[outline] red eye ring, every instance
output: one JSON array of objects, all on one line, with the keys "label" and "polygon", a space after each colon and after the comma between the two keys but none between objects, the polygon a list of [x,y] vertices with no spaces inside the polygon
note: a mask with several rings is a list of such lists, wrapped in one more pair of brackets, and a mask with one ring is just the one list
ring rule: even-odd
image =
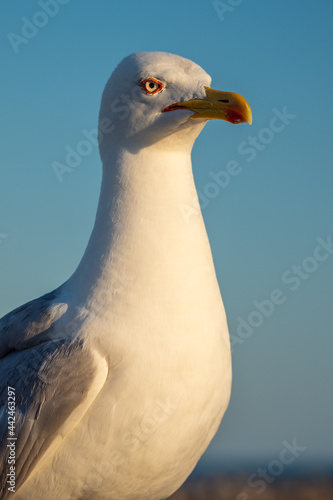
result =
[{"label": "red eye ring", "polygon": [[151,78],[144,79],[141,83],[141,85],[144,90],[147,94],[151,95],[155,94],[159,92],[163,89],[163,85],[160,81],[156,79],[151,77]]}]

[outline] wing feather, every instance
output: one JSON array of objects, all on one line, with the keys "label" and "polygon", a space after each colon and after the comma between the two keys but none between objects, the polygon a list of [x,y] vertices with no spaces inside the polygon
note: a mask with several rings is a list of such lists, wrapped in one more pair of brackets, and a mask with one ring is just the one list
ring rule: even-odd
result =
[{"label": "wing feather", "polygon": [[[0,449],[1,493],[0,497],[5,500],[10,492],[6,487],[6,480],[9,469],[8,459],[9,455],[8,443],[15,443],[16,490],[22,485],[55,438],[68,418],[77,407],[85,400],[97,373],[97,366],[92,352],[85,348],[83,343],[77,340],[62,339],[39,344],[35,349],[34,358],[31,362],[30,349],[11,353],[0,360],[1,391],[0,399],[2,410],[0,419],[1,441]],[[8,434],[7,386],[15,388],[16,409],[15,414],[16,418],[14,436]],[[24,366],[25,378],[21,376],[17,370],[20,365]]]},{"label": "wing feather", "polygon": [[[67,338],[59,325],[59,321],[68,308],[67,304],[61,300],[61,295],[59,289],[25,304],[0,319],[0,499],[6,500],[11,493],[8,489],[7,479],[10,466],[8,460],[10,451],[8,444],[15,443],[15,460],[16,492],[48,452],[53,454],[54,448],[63,440],[55,438],[66,436],[79,422],[104,384],[107,374],[107,366],[105,360],[94,351],[87,347],[82,340]],[[15,425],[14,436],[11,436],[8,424],[10,409],[8,405],[8,387],[15,388]]]},{"label": "wing feather", "polygon": [[61,329],[57,328],[60,319],[67,310],[68,305],[60,300],[61,288],[58,289],[23,305],[10,312],[0,319],[0,358],[14,350],[19,350],[27,348],[57,337],[57,335]]}]

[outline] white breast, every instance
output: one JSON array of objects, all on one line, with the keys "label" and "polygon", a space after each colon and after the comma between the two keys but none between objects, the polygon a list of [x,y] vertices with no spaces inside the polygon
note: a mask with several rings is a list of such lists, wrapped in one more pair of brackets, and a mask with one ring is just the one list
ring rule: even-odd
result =
[{"label": "white breast", "polygon": [[[85,255],[78,269],[66,286],[66,293],[73,297],[72,309],[80,312],[76,334],[86,339],[90,347],[107,361],[108,378],[100,393],[79,424],[65,439],[52,458],[30,478],[17,495],[18,500],[37,500],[34,491],[40,492],[39,498],[73,500],[93,498],[97,500],[154,500],[165,498],[178,488],[190,473],[215,433],[229,402],[231,383],[230,345],[226,319],[213,264],[210,248],[194,186],[189,155],[177,162],[170,152],[161,163],[161,155],[143,150],[141,154],[127,160],[122,179],[127,188],[119,193],[115,187],[103,186],[95,227]],[[193,215],[187,220],[182,209],[185,204],[191,208]],[[126,176],[130,168],[136,168],[137,178]],[[47,482],[43,481],[46,476],[52,478]]]}]

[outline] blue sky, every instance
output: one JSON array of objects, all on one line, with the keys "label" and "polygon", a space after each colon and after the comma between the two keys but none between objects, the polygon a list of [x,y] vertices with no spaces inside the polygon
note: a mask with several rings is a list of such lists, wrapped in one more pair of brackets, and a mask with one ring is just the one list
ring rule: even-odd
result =
[{"label": "blue sky", "polygon": [[[212,77],[213,88],[238,92],[246,97],[253,109],[253,125],[234,126],[223,122],[208,123],[194,146],[193,167],[232,336],[234,381],[231,403],[218,434],[203,459],[202,464],[252,460],[263,464],[278,457],[284,440],[306,447],[298,461],[314,465],[330,461],[332,452],[331,431],[333,415],[332,388],[332,292],[333,258],[331,245],[333,204],[332,125],[332,61],[333,33],[331,28],[333,5],[330,1],[294,0],[274,0],[209,2],[184,0],[153,3],[63,0],[54,16],[35,14],[42,9],[37,1],[3,2],[0,22],[2,74],[0,221],[0,315],[27,301],[60,285],[74,270],[83,252],[93,224],[101,177],[101,166],[96,146],[60,183],[51,167],[54,161],[64,162],[67,145],[75,149],[84,137],[82,131],[96,128],[101,93],[107,79],[117,63],[131,52],[141,50],[161,50],[181,55],[199,63]],[[229,161],[237,162],[237,175],[227,176]],[[44,26],[29,29],[24,18]]]}]

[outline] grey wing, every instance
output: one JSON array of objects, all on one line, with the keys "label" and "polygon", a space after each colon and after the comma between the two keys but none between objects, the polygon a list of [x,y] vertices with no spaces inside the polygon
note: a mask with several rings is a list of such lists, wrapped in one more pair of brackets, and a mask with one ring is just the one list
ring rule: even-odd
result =
[{"label": "grey wing", "polygon": [[0,319],[0,358],[14,350],[21,350],[48,340],[65,336],[60,331],[57,327],[60,319],[67,310],[67,304],[58,300],[61,295],[61,288],[56,290],[25,304],[10,312]]},{"label": "grey wing", "polygon": [[[0,319],[0,491],[0,499],[5,500],[9,493],[7,479],[15,446],[15,464],[16,490],[23,484],[57,436],[63,431],[63,425],[71,414],[79,407],[79,411],[65,428],[65,433],[69,432],[79,421],[103,385],[107,374],[106,362],[95,352],[88,349],[81,341],[68,339],[62,330],[63,317],[68,308],[67,304],[61,301],[61,289],[57,289],[16,309]],[[15,414],[13,410],[15,402]]]},{"label": "grey wing", "polygon": [[[0,492],[0,499],[5,500],[10,493],[8,480],[10,471],[11,459],[15,459],[16,491],[23,484],[58,434],[60,429],[74,409],[84,401],[98,371],[93,353],[85,348],[81,341],[76,340],[60,339],[39,344],[32,348],[10,353],[0,360],[0,400],[1,404],[0,417],[0,471],[1,475]],[[8,386],[10,388],[11,400],[8,396]],[[15,399],[13,404],[13,391]]]}]

